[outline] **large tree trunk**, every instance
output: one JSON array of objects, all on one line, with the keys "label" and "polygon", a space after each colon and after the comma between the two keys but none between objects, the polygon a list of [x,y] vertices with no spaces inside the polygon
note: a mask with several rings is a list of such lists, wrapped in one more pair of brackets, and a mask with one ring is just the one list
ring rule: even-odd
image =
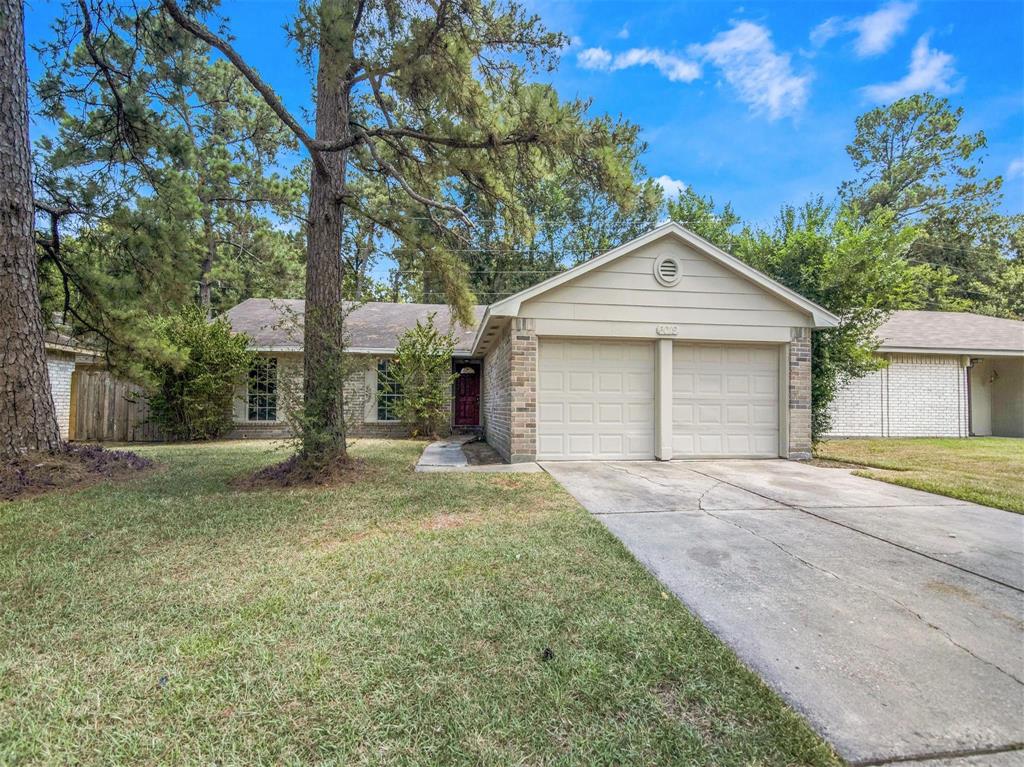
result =
[{"label": "large tree trunk", "polygon": [[[343,399],[343,320],[341,242],[344,222],[341,198],[345,190],[345,168],[347,152],[321,153],[321,163],[313,162],[309,202],[304,339],[304,422],[302,452],[305,459],[318,463],[344,458],[346,453]],[[316,104],[316,139],[333,141],[345,138],[349,130],[349,91],[343,84],[352,59],[354,9],[350,0],[322,0],[319,11],[320,19]]]},{"label": "large tree trunk", "polygon": [[61,443],[49,382],[44,343],[44,329],[38,291],[37,264],[33,236],[33,197],[31,181],[26,62],[22,0],[0,0],[0,457],[12,457],[28,450],[58,450]]}]

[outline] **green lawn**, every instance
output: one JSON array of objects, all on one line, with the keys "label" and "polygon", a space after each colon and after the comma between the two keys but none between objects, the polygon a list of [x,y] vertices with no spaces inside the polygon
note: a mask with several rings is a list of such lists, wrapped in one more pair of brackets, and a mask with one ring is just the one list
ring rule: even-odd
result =
[{"label": "green lawn", "polygon": [[78,492],[0,504],[0,763],[65,764],[539,764],[838,765],[830,749],[637,563],[613,538],[546,475],[414,474],[411,469],[422,443],[363,441],[354,450],[368,465],[362,480],[336,489],[234,492],[229,479],[284,457],[263,442],[143,448],[162,468],[128,484],[95,486]]},{"label": "green lawn", "polygon": [[817,444],[815,457],[844,461],[868,467],[855,474],[1024,514],[1024,440],[990,437],[965,439],[941,438],[835,440]]}]

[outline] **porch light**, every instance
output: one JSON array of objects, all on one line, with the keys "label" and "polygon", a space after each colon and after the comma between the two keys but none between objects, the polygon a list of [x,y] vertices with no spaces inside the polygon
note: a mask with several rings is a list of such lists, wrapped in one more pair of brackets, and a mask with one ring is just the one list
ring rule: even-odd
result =
[{"label": "porch light", "polygon": [[465,366],[459,370],[459,375],[470,375],[476,373],[476,368],[469,366]]}]

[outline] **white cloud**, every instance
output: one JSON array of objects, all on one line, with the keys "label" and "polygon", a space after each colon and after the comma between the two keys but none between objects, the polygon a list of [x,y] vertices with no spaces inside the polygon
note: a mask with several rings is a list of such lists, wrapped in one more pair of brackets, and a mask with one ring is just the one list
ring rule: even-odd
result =
[{"label": "white cloud", "polygon": [[612,66],[614,70],[643,65],[654,65],[660,73],[672,81],[690,82],[700,77],[701,73],[699,65],[676,55],[656,49],[634,48],[616,56]]},{"label": "white cloud", "polygon": [[628,39],[630,35],[629,25],[628,23],[623,25],[621,29],[617,33],[616,37],[620,39]]},{"label": "white cloud", "polygon": [[926,91],[940,95],[949,94],[959,89],[961,82],[952,82],[956,74],[953,55],[928,47],[929,37],[927,33],[919,38],[913,50],[908,74],[896,81],[868,86],[861,90],[868,99],[878,102],[890,102],[911,94]]},{"label": "white cloud", "polygon": [[897,36],[905,30],[910,19],[918,10],[915,2],[890,2],[873,13],[853,19],[848,24],[849,29],[857,33],[857,38],[854,43],[854,49],[857,55],[863,57],[877,55],[889,50]]},{"label": "white cloud", "polygon": [[755,112],[762,112],[772,119],[799,112],[807,101],[810,75],[797,76],[792,70],[790,55],[777,53],[769,31],[761,25],[745,21],[734,24],[733,28],[716,36],[709,44],[691,46],[690,53],[707,59],[720,68],[727,82],[736,89],[741,100],[750,105]]},{"label": "white cloud", "polygon": [[598,47],[583,49],[577,56],[577,65],[585,69],[608,70],[612,62],[612,56],[608,51]]},{"label": "white cloud", "polygon": [[843,19],[837,16],[833,16],[816,26],[811,32],[809,37],[812,44],[816,47],[820,47],[824,45],[833,38],[841,34],[845,26]]},{"label": "white cloud", "polygon": [[590,48],[580,52],[577,57],[577,64],[584,69],[615,71],[642,65],[652,65],[672,82],[690,82],[698,78],[701,73],[699,65],[673,54],[656,49],[634,48],[614,56],[604,48]]},{"label": "white cloud", "polygon": [[1013,180],[1019,178],[1024,178],[1024,156],[1013,159],[1009,164],[1006,171],[1006,176],[1007,180]]},{"label": "white cloud", "polygon": [[667,198],[674,199],[687,188],[687,184],[680,180],[674,179],[667,175],[662,175],[655,178],[654,180],[663,190]]},{"label": "white cloud", "polygon": [[906,30],[909,21],[917,11],[917,3],[895,0],[883,6],[873,13],[849,19],[838,16],[831,17],[814,27],[809,35],[812,45],[819,48],[834,38],[848,32],[855,34],[854,49],[858,56],[865,57],[877,55],[889,50],[897,37]]}]

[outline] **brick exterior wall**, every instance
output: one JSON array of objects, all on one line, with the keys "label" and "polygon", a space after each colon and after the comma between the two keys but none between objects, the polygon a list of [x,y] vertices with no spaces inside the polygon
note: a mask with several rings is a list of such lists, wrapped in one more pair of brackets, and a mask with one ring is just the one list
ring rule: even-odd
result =
[{"label": "brick exterior wall", "polygon": [[71,397],[71,378],[75,368],[75,358],[73,354],[54,350],[47,350],[47,365],[51,390],[61,437],[66,440],[69,436]]},{"label": "brick exterior wall", "polygon": [[485,439],[507,462],[511,456],[511,327],[504,330],[501,336],[484,358],[483,371],[483,405],[482,409],[483,431]]},{"label": "brick exterior wall", "polygon": [[789,387],[788,391],[789,449],[788,458],[796,460],[806,460],[811,458],[812,443],[811,438],[811,330],[807,328],[793,328],[789,348]]},{"label": "brick exterior wall", "polygon": [[889,360],[889,367],[850,382],[839,391],[830,408],[832,422],[828,437],[925,437],[932,436],[961,437],[968,436],[968,401],[965,369],[959,356],[951,355],[925,355],[893,354],[884,356]]},{"label": "brick exterior wall", "polygon": [[532,319],[515,318],[512,322],[510,348],[511,384],[510,388],[511,430],[511,462],[527,462],[536,460],[537,424],[537,384],[538,340],[534,329],[535,325]]}]

